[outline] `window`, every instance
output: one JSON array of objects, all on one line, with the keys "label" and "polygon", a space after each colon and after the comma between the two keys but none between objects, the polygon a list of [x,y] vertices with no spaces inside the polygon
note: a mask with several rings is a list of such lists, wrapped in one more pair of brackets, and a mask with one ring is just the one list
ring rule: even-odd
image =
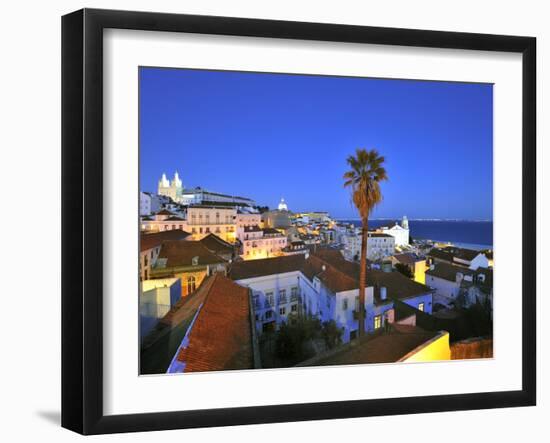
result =
[{"label": "window", "polygon": [[346,299],[343,300],[342,308],[345,312],[348,308],[348,300]]},{"label": "window", "polygon": [[291,304],[291,312],[297,312],[297,304],[293,304],[292,306]]},{"label": "window", "polygon": [[283,303],[287,303],[286,292],[286,291],[287,290],[283,289],[279,291],[279,302],[285,304]]},{"label": "window", "polygon": [[378,315],[374,317],[374,328],[375,330],[379,329],[382,325],[382,319],[381,315]]},{"label": "window", "polygon": [[267,311],[265,314],[266,321],[267,319],[271,319],[272,317],[272,313],[274,312],[270,311]]},{"label": "window", "polygon": [[286,308],[283,307],[279,309],[279,314],[283,316],[286,315]]},{"label": "window", "polygon": [[418,304],[418,310],[424,312],[425,305],[424,302],[422,302]]},{"label": "window", "polygon": [[187,293],[189,294],[195,291],[196,287],[196,280],[194,276],[189,276],[187,279]]}]

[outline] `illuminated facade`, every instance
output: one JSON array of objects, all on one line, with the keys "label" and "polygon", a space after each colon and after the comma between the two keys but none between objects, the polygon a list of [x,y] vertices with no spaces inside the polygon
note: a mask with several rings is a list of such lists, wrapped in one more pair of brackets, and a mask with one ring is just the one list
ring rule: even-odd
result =
[{"label": "illuminated facade", "polygon": [[242,252],[241,257],[245,260],[250,260],[274,257],[282,255],[282,251],[287,245],[287,237],[275,229],[267,228],[263,229],[256,225],[254,226],[246,226],[238,228],[238,237],[242,245]]},{"label": "illuminated facade", "polygon": [[198,205],[187,208],[187,231],[191,233],[194,240],[199,240],[212,233],[229,243],[234,243],[236,240],[236,218],[237,212],[235,208],[223,206],[217,206]]},{"label": "illuminated facade", "polygon": [[172,180],[168,181],[165,173],[163,173],[161,178],[158,183],[158,187],[157,191],[158,195],[161,195],[169,197],[175,202],[180,202],[183,188],[183,184],[181,180],[177,171],[176,171]]}]

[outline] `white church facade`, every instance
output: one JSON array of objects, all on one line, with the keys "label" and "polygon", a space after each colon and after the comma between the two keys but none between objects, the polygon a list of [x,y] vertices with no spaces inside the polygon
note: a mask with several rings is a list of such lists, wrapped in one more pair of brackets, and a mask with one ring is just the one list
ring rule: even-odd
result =
[{"label": "white church facade", "polygon": [[394,226],[390,227],[383,227],[378,229],[384,234],[390,235],[395,238],[395,247],[404,247],[409,246],[410,231],[407,217],[405,215],[400,224],[396,222]]},{"label": "white church facade", "polygon": [[199,187],[193,188],[185,188],[177,170],[172,180],[168,180],[164,172],[161,178],[158,182],[157,194],[170,197],[173,201],[184,205],[205,204],[214,204],[219,203],[247,207],[252,207],[256,205],[255,201],[249,198],[231,195],[208,191]]}]

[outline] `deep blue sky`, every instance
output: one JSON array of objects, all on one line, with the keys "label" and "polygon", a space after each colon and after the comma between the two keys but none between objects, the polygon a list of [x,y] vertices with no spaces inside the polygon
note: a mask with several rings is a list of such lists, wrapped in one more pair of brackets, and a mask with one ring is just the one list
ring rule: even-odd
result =
[{"label": "deep blue sky", "polygon": [[492,85],[415,81],[210,71],[152,68],[140,68],[140,186],[142,190],[156,192],[157,182],[164,171],[170,179],[177,168],[185,187],[200,186],[208,190],[251,197],[260,204],[275,207],[283,196],[292,211],[327,210],[335,217],[356,217],[357,213],[350,203],[349,191],[343,188],[342,174],[347,170],[346,158],[358,147],[375,148],[385,157],[389,181],[382,184],[384,200],[371,216],[382,217],[492,219],[492,134],[493,106]]}]

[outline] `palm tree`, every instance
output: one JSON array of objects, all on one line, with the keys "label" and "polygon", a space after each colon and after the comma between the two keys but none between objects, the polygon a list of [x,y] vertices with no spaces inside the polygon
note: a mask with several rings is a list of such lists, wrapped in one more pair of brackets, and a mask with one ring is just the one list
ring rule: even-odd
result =
[{"label": "palm tree", "polygon": [[362,224],[362,232],[360,266],[359,291],[359,318],[358,339],[364,331],[364,318],[365,312],[364,308],[366,283],[367,259],[368,219],[373,208],[382,201],[382,193],[380,187],[380,182],[387,180],[386,170],[383,166],[385,158],[379,154],[376,150],[368,150],[357,148],[355,156],[352,155],[347,158],[347,162],[351,169],[344,174],[344,187],[351,187],[351,197],[353,202],[359,213]]}]

